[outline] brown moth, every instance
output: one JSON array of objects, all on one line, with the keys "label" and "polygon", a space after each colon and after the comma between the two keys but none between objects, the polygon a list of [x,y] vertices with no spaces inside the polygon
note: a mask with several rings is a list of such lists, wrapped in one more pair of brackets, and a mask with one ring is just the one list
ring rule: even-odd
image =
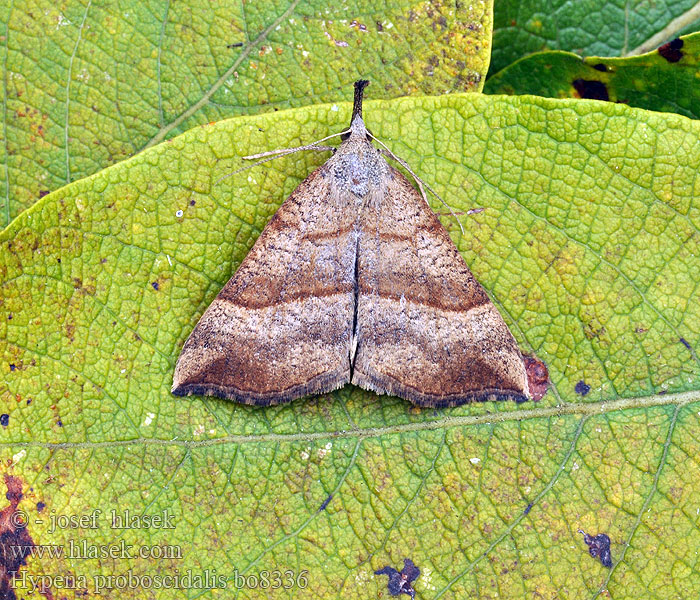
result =
[{"label": "brown moth", "polygon": [[277,211],[235,273],[208,308],[185,343],[175,369],[172,392],[177,395],[204,394],[256,405],[274,405],[307,395],[325,393],[351,383],[378,393],[396,395],[424,407],[448,407],[475,400],[508,399],[523,401],[530,398],[526,369],[515,339],[424,198],[398,170],[389,165],[375,146],[362,118],[362,94],[367,81],[357,81],[351,125],[331,158],[303,181]]}]

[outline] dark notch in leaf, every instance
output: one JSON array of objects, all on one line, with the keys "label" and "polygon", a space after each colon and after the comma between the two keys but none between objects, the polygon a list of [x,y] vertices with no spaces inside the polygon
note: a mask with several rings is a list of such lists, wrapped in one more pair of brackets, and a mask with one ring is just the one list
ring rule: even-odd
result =
[{"label": "dark notch in leaf", "polygon": [[599,558],[602,565],[608,568],[612,568],[612,561],[610,549],[610,539],[607,535],[602,533],[595,536],[591,536],[583,531],[579,529],[578,532],[584,535],[584,541],[589,547],[589,554],[595,558]]},{"label": "dark notch in leaf", "polygon": [[609,101],[609,94],[606,85],[599,81],[594,80],[576,79],[571,83],[576,90],[581,98],[586,99],[591,99]]},{"label": "dark notch in leaf", "polygon": [[590,391],[590,386],[586,384],[583,380],[580,380],[575,386],[575,392],[580,395],[583,396],[587,395]]},{"label": "dark notch in leaf", "polygon": [[607,72],[607,66],[602,63],[598,63],[594,65],[593,64],[593,68],[599,71],[603,72]]},{"label": "dark notch in leaf", "polygon": [[7,427],[9,423],[9,414],[5,413],[1,414],[0,415],[0,425],[4,427]]},{"label": "dark notch in leaf", "polygon": [[692,348],[689,342],[682,337],[681,336],[680,341],[688,350],[692,351]]},{"label": "dark notch in leaf", "polygon": [[658,52],[663,58],[669,62],[674,63],[678,62],[684,55],[681,49],[685,43],[679,38],[675,38],[675,39],[659,47]]},{"label": "dark notch in leaf", "polygon": [[415,591],[411,585],[420,575],[420,569],[413,563],[411,559],[405,558],[403,568],[400,572],[390,566],[386,566],[379,570],[375,571],[375,575],[386,575],[390,578],[387,585],[389,593],[393,596],[397,596],[401,594],[409,595],[413,600],[415,597]]}]

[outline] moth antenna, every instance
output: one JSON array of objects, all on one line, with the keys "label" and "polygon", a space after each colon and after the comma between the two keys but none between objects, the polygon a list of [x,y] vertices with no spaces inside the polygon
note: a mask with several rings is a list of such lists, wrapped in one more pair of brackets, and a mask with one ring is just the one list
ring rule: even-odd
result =
[{"label": "moth antenna", "polygon": [[[302,147],[294,149],[290,149],[290,152],[276,154],[250,164],[248,164],[240,168],[226,174],[215,181],[215,185],[228,178],[243,171],[247,170],[259,165],[292,153],[296,151],[305,150],[334,151],[337,149],[331,146],[312,146],[307,148]],[[245,159],[251,157],[241,157]]]},{"label": "moth antenna", "polygon": [[302,146],[293,148],[272,150],[257,154],[240,157],[243,160],[252,160],[270,157],[275,158],[305,150],[334,150],[337,148],[330,146],[311,145]]},{"label": "moth antenna", "polygon": [[216,180],[215,185],[232,176],[243,171],[254,167],[258,165],[292,153],[308,150],[331,151],[335,151],[337,148],[330,146],[318,146],[323,142],[346,133],[350,130],[348,130],[333,134],[321,139],[306,145],[293,148],[279,149],[258,154],[241,157],[244,160],[248,160],[263,159],[233,171],[223,176]]},{"label": "moth antenna", "polygon": [[[327,136],[309,144],[292,148],[287,148],[272,150],[257,154],[240,157],[244,160],[248,160],[261,158],[274,155],[281,155],[312,149],[319,144],[330,139],[343,135],[350,132],[350,129]],[[322,148],[328,148],[327,146]]]},{"label": "moth antenna", "polygon": [[422,196],[427,205],[429,205],[424,187],[438,199],[447,209],[457,223],[461,231],[462,235],[466,235],[464,229],[456,214],[453,210],[430,185],[423,181],[420,177],[415,174],[408,163],[403,159],[397,156],[380,140],[368,131],[367,134],[384,148],[383,153],[392,158],[407,170],[412,176],[418,185]]}]

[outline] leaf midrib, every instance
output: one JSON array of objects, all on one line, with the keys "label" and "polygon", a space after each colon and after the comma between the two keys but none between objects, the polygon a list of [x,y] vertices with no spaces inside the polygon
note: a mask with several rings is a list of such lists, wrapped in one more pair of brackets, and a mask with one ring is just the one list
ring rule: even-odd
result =
[{"label": "leaf midrib", "polygon": [[653,408],[672,405],[681,408],[694,402],[700,402],[700,390],[626,398],[604,402],[575,403],[546,407],[477,415],[448,416],[432,421],[409,423],[380,427],[356,428],[317,432],[302,432],[289,434],[273,433],[254,435],[239,435],[233,434],[221,437],[202,440],[139,438],[98,442],[1,442],[0,448],[40,448],[57,449],[106,448],[139,445],[167,446],[192,448],[205,447],[226,444],[241,444],[275,442],[312,442],[330,439],[362,439],[377,438],[388,435],[499,423],[525,421],[533,419],[560,417],[573,415],[584,416],[607,414],[618,411],[643,408]]}]

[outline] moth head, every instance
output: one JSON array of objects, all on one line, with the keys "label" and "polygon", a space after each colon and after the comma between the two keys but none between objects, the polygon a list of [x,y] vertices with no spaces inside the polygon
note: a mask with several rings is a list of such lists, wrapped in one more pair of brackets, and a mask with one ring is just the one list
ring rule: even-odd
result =
[{"label": "moth head", "polygon": [[364,89],[371,83],[367,80],[357,80],[354,85],[354,101],[350,127],[349,130],[341,135],[341,140],[344,141],[354,137],[364,137],[367,142],[371,142],[372,137],[370,132],[366,127],[362,118],[362,109]]},{"label": "moth head", "polygon": [[[350,138],[351,134],[350,130],[347,132],[340,135],[341,141],[345,141]],[[372,134],[371,130],[367,129],[367,133],[365,135],[366,140],[371,143],[372,138]]]}]

